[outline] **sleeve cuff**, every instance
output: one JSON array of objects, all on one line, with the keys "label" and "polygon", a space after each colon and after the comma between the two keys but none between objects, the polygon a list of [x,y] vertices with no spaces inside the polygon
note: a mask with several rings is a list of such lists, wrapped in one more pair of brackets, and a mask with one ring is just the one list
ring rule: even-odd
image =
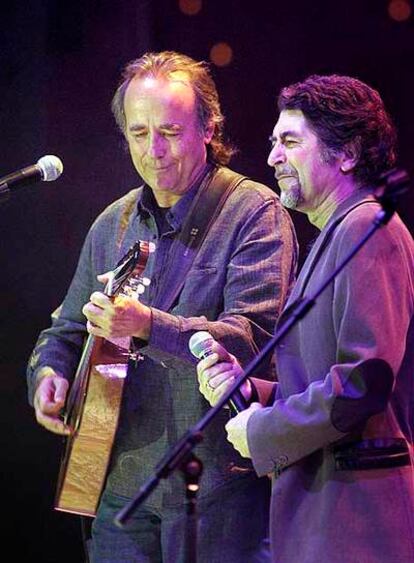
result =
[{"label": "sleeve cuff", "polygon": [[180,323],[178,318],[166,312],[153,308],[152,311],[152,322],[150,335],[148,344],[163,351],[173,355],[178,355],[179,349],[178,351],[179,341],[177,336],[180,332]]}]

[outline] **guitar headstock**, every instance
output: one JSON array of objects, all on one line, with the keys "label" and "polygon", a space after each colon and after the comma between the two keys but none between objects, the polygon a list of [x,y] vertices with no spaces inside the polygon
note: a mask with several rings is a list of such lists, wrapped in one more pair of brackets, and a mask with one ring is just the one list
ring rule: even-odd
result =
[{"label": "guitar headstock", "polygon": [[[154,251],[154,244],[147,241],[137,241],[121,259],[111,273],[111,277],[105,289],[105,293],[109,296],[115,296],[122,290],[129,279],[132,278],[140,280],[146,279],[141,277],[146,266],[148,259],[150,253]],[[147,283],[143,285],[148,285]]]}]

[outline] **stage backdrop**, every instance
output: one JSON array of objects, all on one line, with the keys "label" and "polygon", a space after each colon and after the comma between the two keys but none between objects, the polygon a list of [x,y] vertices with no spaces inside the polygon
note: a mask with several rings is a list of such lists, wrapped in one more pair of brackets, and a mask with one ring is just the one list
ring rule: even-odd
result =
[{"label": "stage backdrop", "polygon": [[[83,239],[92,220],[110,202],[139,183],[110,113],[110,101],[124,63],[150,50],[176,49],[201,60],[215,59],[212,68],[227,119],[227,132],[240,149],[232,164],[238,171],[276,187],[272,170],[265,165],[269,148],[268,138],[277,117],[275,101],[279,88],[313,73],[347,73],[362,79],[380,90],[400,129],[400,164],[413,173],[414,23],[412,15],[400,22],[390,17],[388,1],[307,2],[241,2],[237,0],[181,1],[167,0],[36,1],[16,2],[1,8],[0,70],[1,102],[0,176],[36,162],[43,154],[56,154],[63,160],[64,173],[56,182],[39,184],[15,193],[9,201],[1,204],[1,309],[0,390],[2,422],[2,490],[3,550],[12,550],[13,559],[41,563],[83,561],[78,518],[52,511],[62,441],[36,425],[26,398],[24,368],[39,331],[49,324],[49,313],[59,305],[74,270]],[[292,213],[301,246],[301,262],[315,233],[302,215]],[[400,212],[412,231],[414,225],[413,194],[406,195]]]}]

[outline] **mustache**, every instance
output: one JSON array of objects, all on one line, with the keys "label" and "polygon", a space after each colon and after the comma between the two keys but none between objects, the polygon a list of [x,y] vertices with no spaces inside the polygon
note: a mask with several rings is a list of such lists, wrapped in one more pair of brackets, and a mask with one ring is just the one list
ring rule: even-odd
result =
[{"label": "mustache", "polygon": [[297,177],[297,175],[296,171],[288,166],[284,165],[284,166],[275,167],[275,176],[277,180],[284,176],[290,176]]}]

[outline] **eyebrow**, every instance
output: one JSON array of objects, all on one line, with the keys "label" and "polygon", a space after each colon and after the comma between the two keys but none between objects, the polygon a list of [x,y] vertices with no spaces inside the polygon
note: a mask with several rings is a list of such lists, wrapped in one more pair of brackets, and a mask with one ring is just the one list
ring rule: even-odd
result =
[{"label": "eyebrow", "polygon": [[131,124],[128,129],[133,132],[134,131],[136,131],[144,129],[145,127],[144,125],[136,124]]},{"label": "eyebrow", "polygon": [[[297,132],[292,130],[287,130],[280,133],[280,138],[282,141],[285,140],[286,137],[291,136],[297,137],[301,135]],[[277,141],[277,137],[273,134],[269,136],[269,141],[273,142]]]}]

